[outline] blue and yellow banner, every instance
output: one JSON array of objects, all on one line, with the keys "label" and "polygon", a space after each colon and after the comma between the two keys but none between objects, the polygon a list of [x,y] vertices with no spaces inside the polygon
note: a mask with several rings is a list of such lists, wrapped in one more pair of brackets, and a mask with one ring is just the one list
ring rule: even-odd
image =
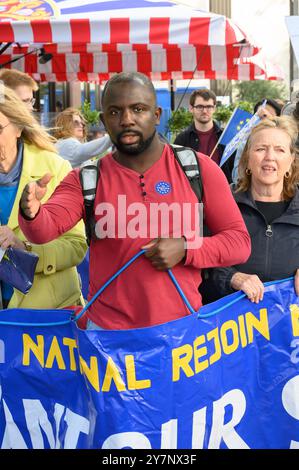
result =
[{"label": "blue and yellow banner", "polygon": [[293,279],[266,286],[264,300],[259,304],[252,304],[239,292],[201,309],[201,315],[216,314],[202,318],[190,316],[155,327],[124,331],[82,331],[70,320],[70,311],[9,310],[1,312],[0,339],[0,448],[101,448],[105,449],[128,448],[159,449],[246,448],[299,448],[299,303],[293,287]]}]

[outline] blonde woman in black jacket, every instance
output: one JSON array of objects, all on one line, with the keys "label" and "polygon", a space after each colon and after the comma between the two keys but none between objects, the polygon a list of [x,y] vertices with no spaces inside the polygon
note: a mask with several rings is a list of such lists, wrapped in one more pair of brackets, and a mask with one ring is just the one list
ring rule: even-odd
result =
[{"label": "blonde woman in black jacket", "polygon": [[224,268],[214,269],[212,273],[212,283],[217,292],[217,296],[220,297],[241,289],[253,303],[263,300],[264,288],[263,282],[278,280],[295,275],[295,291],[299,296],[299,194],[298,190],[299,174],[299,160],[296,152],[297,124],[289,117],[278,117],[273,120],[264,120],[253,129],[246,145],[240,161],[238,185],[233,189],[234,196],[241,212],[251,237],[252,247],[251,255],[245,264]]}]

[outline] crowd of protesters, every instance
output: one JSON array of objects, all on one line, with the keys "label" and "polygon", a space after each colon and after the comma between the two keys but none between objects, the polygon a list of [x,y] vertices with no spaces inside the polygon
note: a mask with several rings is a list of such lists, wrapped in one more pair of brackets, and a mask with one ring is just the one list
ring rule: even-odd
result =
[{"label": "crowd of protesters", "polygon": [[[203,301],[210,301],[239,290],[243,291],[250,300],[257,303],[262,300],[264,291],[263,283],[295,275],[294,288],[299,296],[299,258],[299,238],[297,234],[299,222],[298,182],[299,176],[297,149],[298,128],[296,117],[280,117],[282,104],[278,101],[266,99],[256,104],[254,111],[261,119],[238,149],[220,169],[220,162],[224,147],[217,144],[223,130],[213,118],[216,107],[216,97],[212,90],[195,90],[190,96],[190,111],[193,116],[193,123],[175,138],[174,144],[194,149],[197,153],[203,189],[205,236],[200,247],[191,247],[187,234],[175,230],[166,236],[136,238],[100,235],[95,232],[90,247],[90,274],[89,299],[93,296],[105,281],[126,263],[131,256],[143,248],[147,252],[108,293],[98,299],[87,314],[89,328],[122,329],[153,325],[189,314],[163,271],[173,268],[193,307],[199,309]],[[162,111],[157,105],[154,87],[148,78],[138,73],[120,73],[108,81],[102,94],[103,123],[98,129],[106,131],[87,143],[87,124],[79,109],[67,108],[57,115],[52,138],[34,119],[34,94],[38,85],[28,75],[12,70],[2,70],[0,78],[4,84],[0,108],[0,248],[12,247],[37,253],[39,258],[33,285],[26,296],[9,285],[1,282],[2,308],[59,308],[83,303],[77,269],[87,250],[83,221],[86,217],[79,166],[100,155],[98,184],[96,190],[95,207],[102,203],[114,205],[119,225],[121,217],[116,208],[119,195],[124,195],[129,203],[169,203],[198,202],[168,143],[155,132]],[[202,268],[208,274],[200,289]],[[96,222],[100,221],[105,213],[97,213]],[[126,225],[133,219],[126,214]],[[134,290],[127,290],[127,284],[135,286]]]}]

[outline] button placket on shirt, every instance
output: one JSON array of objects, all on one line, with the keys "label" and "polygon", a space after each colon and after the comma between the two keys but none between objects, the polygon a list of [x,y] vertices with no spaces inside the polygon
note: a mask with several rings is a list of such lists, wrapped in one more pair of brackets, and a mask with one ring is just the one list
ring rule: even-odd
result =
[{"label": "button placket on shirt", "polygon": [[139,178],[140,180],[141,194],[143,197],[144,199],[147,194],[145,190],[145,188],[144,175],[140,175]]}]

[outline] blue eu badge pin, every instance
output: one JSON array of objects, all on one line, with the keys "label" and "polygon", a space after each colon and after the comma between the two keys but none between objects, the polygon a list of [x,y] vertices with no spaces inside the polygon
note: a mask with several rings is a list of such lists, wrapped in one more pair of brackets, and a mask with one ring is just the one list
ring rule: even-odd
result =
[{"label": "blue eu badge pin", "polygon": [[169,193],[171,190],[171,184],[167,182],[163,181],[159,181],[155,186],[155,191],[161,195],[165,195]]}]

